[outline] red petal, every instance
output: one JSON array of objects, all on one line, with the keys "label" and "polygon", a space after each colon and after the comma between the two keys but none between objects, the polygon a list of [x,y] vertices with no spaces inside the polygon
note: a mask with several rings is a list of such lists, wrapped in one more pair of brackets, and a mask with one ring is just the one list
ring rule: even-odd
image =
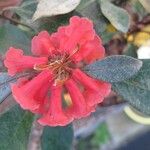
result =
[{"label": "red petal", "polygon": [[102,47],[101,39],[96,35],[94,39],[94,40],[86,42],[86,43],[82,45],[79,51],[74,55],[73,60],[76,62],[80,62],[78,61],[84,60],[86,63],[90,63],[98,59],[99,59],[103,58],[105,54],[105,50],[103,46]]},{"label": "red petal", "polygon": [[82,18],[75,16],[70,19],[70,25],[66,26],[65,26],[58,28],[58,32],[53,34],[52,36],[58,39],[56,40],[59,41],[59,49],[64,51],[68,51],[68,52],[72,53],[74,49],[75,49],[77,45],[81,45],[88,41],[89,41],[93,40],[95,35],[95,31],[94,31],[92,22],[86,18]]},{"label": "red petal", "polygon": [[53,43],[48,32],[47,31],[43,31],[41,32],[36,36],[32,39],[32,53],[35,55],[41,56],[45,56],[50,55],[53,50],[55,50],[54,44]]},{"label": "red petal", "polygon": [[39,123],[43,125],[56,126],[64,126],[68,124],[72,121],[72,118],[68,117],[63,110],[62,105],[62,99],[61,95],[62,91],[62,87],[60,86],[52,86],[51,88],[50,105],[48,113],[43,116],[43,117],[38,120]]},{"label": "red petal", "polygon": [[68,113],[72,115],[73,115],[74,118],[81,118],[81,117],[89,115],[93,110],[93,107],[88,107],[82,94],[76,84],[71,78],[70,80],[66,81],[65,86],[69,93],[72,100],[72,107],[71,105],[69,109],[68,107]]},{"label": "red petal", "polygon": [[49,103],[48,94],[47,95],[48,91],[49,87],[50,89],[50,84],[49,83],[45,84],[44,83],[44,87],[43,85],[41,89],[43,89],[38,92],[38,96],[37,99],[39,103],[39,107],[33,110],[30,110],[34,113],[39,114],[43,114],[47,112],[49,107]]},{"label": "red petal", "polygon": [[106,96],[110,93],[111,89],[111,85],[108,83],[101,81],[95,80],[91,78],[81,71],[82,70],[77,69],[73,71],[72,78],[77,81],[81,83],[84,87],[85,89],[83,93],[84,97],[85,97],[87,102],[89,106],[93,106],[103,101]]},{"label": "red petal", "polygon": [[12,87],[12,93],[16,101],[20,104],[23,109],[27,109],[32,111],[35,110],[39,109],[40,105],[43,104],[43,100],[44,100],[47,94],[48,89],[43,88],[44,86],[48,87],[48,83],[50,86],[52,79],[52,74],[48,71],[44,71],[39,74],[39,75],[35,77],[30,81],[29,81],[22,79],[21,78],[22,82],[21,84],[20,80],[18,83],[20,84],[13,84]]},{"label": "red petal", "polygon": [[37,57],[25,56],[23,55],[23,51],[19,49],[16,49],[11,47],[11,49],[10,47],[6,54],[6,57],[4,62],[5,66],[9,69],[8,70],[9,75],[15,75],[16,73],[24,71],[25,69],[29,69],[34,67],[35,64],[42,64],[47,63],[47,59],[46,57],[42,57],[38,58]]}]

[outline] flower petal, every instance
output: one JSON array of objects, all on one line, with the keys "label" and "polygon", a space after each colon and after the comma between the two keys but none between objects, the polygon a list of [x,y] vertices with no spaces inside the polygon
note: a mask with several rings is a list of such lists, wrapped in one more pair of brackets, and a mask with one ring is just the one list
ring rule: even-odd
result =
[{"label": "flower petal", "polygon": [[82,60],[83,60],[87,63],[90,63],[98,59],[99,59],[103,58],[105,54],[105,50],[103,46],[102,45],[101,40],[96,34],[95,37],[92,41],[89,41],[82,45],[79,50],[73,57],[72,59],[76,62],[78,62]]},{"label": "flower petal", "polygon": [[41,115],[47,112],[49,107],[49,103],[48,94],[47,94],[49,90],[50,86],[50,84],[48,83],[46,84],[44,84],[44,87],[43,85],[41,89],[43,89],[39,91],[38,94],[38,98],[37,99],[39,103],[39,107],[38,107],[35,109],[30,111],[37,114],[41,114]]},{"label": "flower petal", "polygon": [[22,78],[19,80],[22,80],[17,83],[19,84],[12,84],[11,89],[12,87],[12,93],[16,101],[20,104],[23,109],[27,109],[33,111],[39,109],[40,106],[45,98],[47,94],[48,89],[43,88],[44,86],[48,87],[48,84],[51,84],[52,78],[53,80],[52,75],[50,71],[47,70],[42,72],[31,80],[30,81],[26,79],[26,82],[23,77],[23,80]]},{"label": "flower petal", "polygon": [[6,54],[6,57],[4,63],[5,65],[8,69],[8,74],[13,76],[14,75],[17,73],[24,71],[25,69],[29,69],[33,68],[35,64],[42,64],[47,63],[47,59],[46,57],[42,57],[36,58],[38,57],[25,56],[23,55],[23,51],[19,49],[16,49],[12,47],[10,47]]},{"label": "flower petal", "polygon": [[93,107],[88,107],[82,94],[76,84],[71,78],[70,80],[66,81],[65,86],[68,92],[69,93],[72,100],[72,107],[71,105],[69,109],[68,107],[68,113],[74,115],[72,116],[76,119],[77,118],[81,118],[81,117],[89,115],[93,110]]},{"label": "flower petal", "polygon": [[63,51],[69,52],[71,54],[76,47],[76,46],[84,44],[85,42],[93,40],[95,35],[95,32],[93,28],[93,24],[90,20],[86,18],[82,18],[75,16],[70,19],[70,25],[66,26],[65,26],[58,28],[58,32],[53,34],[52,33],[52,37],[58,38],[57,39],[58,42],[59,40],[59,49]]},{"label": "flower petal", "polygon": [[45,56],[50,55],[53,50],[55,50],[54,44],[53,43],[48,32],[47,31],[43,31],[41,32],[36,36],[32,39],[32,52],[34,55],[41,56]]},{"label": "flower petal", "polygon": [[52,86],[51,88],[50,105],[49,110],[43,117],[38,120],[39,123],[43,125],[56,126],[64,126],[68,124],[72,121],[72,118],[67,116],[64,111],[62,107],[62,99],[61,95],[62,91],[62,86]]},{"label": "flower petal", "polygon": [[106,96],[110,93],[111,89],[111,85],[108,83],[101,81],[95,80],[91,78],[84,73],[79,69],[77,69],[73,71],[72,78],[77,81],[81,83],[84,87],[85,89],[83,93],[84,97],[86,98],[86,102],[87,102],[89,106],[93,106],[97,104],[102,102]]}]

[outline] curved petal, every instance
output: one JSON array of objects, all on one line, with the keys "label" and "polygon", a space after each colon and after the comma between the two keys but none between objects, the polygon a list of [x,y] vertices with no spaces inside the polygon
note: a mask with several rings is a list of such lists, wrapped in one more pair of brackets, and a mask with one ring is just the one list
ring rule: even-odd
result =
[{"label": "curved petal", "polygon": [[72,121],[72,118],[67,116],[64,111],[62,107],[62,99],[61,95],[62,91],[62,86],[52,86],[51,88],[50,105],[49,110],[43,117],[38,120],[39,123],[43,125],[56,126],[64,126],[68,124]]},{"label": "curved petal", "polygon": [[95,38],[91,41],[89,41],[82,45],[79,50],[72,58],[75,62],[78,62],[82,60],[86,62],[86,63],[90,63],[98,59],[99,59],[103,58],[105,54],[105,50],[103,46],[102,45],[101,39],[96,35],[95,34]]},{"label": "curved petal", "polygon": [[86,99],[86,103],[87,102],[89,106],[93,106],[97,104],[102,102],[106,96],[110,93],[111,89],[111,85],[108,83],[101,81],[95,80],[91,78],[81,71],[80,69],[77,69],[73,71],[72,78],[77,81],[81,83],[84,87],[85,88],[83,94]]},{"label": "curved petal", "polygon": [[68,107],[70,107],[67,112],[70,114],[72,114],[72,115],[75,119],[77,118],[81,118],[81,117],[89,115],[92,111],[93,113],[93,107],[88,107],[84,98],[82,94],[76,84],[71,78],[70,80],[66,81],[65,86],[67,90],[70,95],[72,101],[72,105]]},{"label": "curved petal", "polygon": [[76,46],[84,44],[85,42],[93,40],[95,35],[95,31],[94,31],[92,22],[88,19],[86,18],[82,18],[75,16],[70,19],[70,24],[67,26],[60,27],[56,33],[52,34],[52,37],[55,37],[59,43],[59,49],[63,51],[69,52],[71,55],[73,52],[73,51],[76,47]]},{"label": "curved petal", "polygon": [[7,51],[6,56],[4,63],[5,65],[8,69],[8,74],[13,76],[14,75],[17,73],[24,71],[24,70],[34,68],[34,65],[37,64],[43,64],[47,63],[47,58],[45,57],[38,57],[40,58],[36,57],[26,56],[23,55],[23,51],[19,49],[16,49],[12,47]]},{"label": "curved petal", "polygon": [[32,46],[31,50],[32,48],[32,52],[34,55],[41,56],[45,56],[50,55],[53,50],[55,50],[54,44],[53,43],[48,32],[47,31],[43,31],[41,32],[37,35],[38,36],[33,37],[32,42]]},{"label": "curved petal", "polygon": [[45,98],[47,94],[48,89],[43,88],[44,86],[48,87],[48,84],[51,84],[52,78],[53,80],[52,75],[50,71],[47,70],[42,72],[31,80],[30,81],[26,79],[26,82],[25,80],[21,78],[17,84],[12,84],[11,89],[12,87],[12,93],[16,101],[20,104],[23,109],[27,109],[33,111],[39,109],[40,106]]},{"label": "curved petal", "polygon": [[39,103],[39,107],[38,107],[35,109],[30,111],[37,114],[41,114],[41,115],[46,113],[47,112],[49,107],[49,103],[48,94],[47,94],[49,91],[50,85],[47,81],[47,84],[44,84],[44,87],[43,85],[41,89],[43,89],[38,92],[38,96],[37,99]]},{"label": "curved petal", "polygon": [[100,90],[96,91],[95,91],[89,88],[86,88],[84,92],[83,93],[83,94],[86,99],[89,106],[93,106],[95,105],[103,102],[105,97],[107,97],[110,93],[111,89],[111,85],[108,83],[101,81],[94,81],[97,86],[97,88]]}]

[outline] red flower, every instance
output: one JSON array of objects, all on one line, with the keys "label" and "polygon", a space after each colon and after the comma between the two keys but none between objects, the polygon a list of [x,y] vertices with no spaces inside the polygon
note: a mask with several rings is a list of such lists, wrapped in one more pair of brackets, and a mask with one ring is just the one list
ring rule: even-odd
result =
[{"label": "red flower", "polygon": [[[104,98],[110,93],[111,85],[105,82],[93,79],[84,73],[80,68],[85,64],[87,64],[104,57],[105,51],[102,45],[100,38],[96,34],[93,28],[92,22],[86,18],[80,18],[75,16],[70,19],[70,25],[66,26],[60,27],[57,32],[50,35],[45,31],[39,33],[39,35],[34,37],[32,41],[32,52],[36,57],[24,56],[22,50],[11,48],[7,52],[5,61],[5,65],[8,69],[8,73],[11,75],[22,72],[32,72],[31,76],[20,78],[17,83],[12,85],[12,91],[13,95],[22,108],[27,109],[33,112],[41,115],[41,117],[38,121],[43,125],[56,126],[63,126],[69,124],[73,119],[77,119],[88,115],[95,110],[96,105],[102,102]],[[64,98],[64,94],[69,94],[71,98],[71,102],[68,104]]]}]

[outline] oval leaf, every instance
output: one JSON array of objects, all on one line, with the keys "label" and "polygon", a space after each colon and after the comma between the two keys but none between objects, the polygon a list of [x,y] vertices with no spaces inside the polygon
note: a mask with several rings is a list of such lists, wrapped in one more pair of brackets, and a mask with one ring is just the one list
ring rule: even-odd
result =
[{"label": "oval leaf", "polygon": [[103,80],[109,82],[119,82],[129,78],[136,74],[142,66],[142,61],[139,60],[128,56],[118,55],[113,55],[115,56],[110,56],[105,58],[105,59],[98,61],[95,62],[95,63],[88,65],[84,68],[84,70],[88,75],[100,80]]},{"label": "oval leaf", "polygon": [[35,11],[37,7],[38,1],[36,0],[23,0],[23,1],[19,7],[12,8],[14,9],[12,10],[16,12],[15,13],[21,17],[22,21],[23,21],[30,25],[31,26],[33,26],[33,23],[32,18]]},{"label": "oval leaf", "polygon": [[66,13],[70,12],[76,8],[80,2],[80,0],[40,0],[35,13],[33,16],[33,20],[36,20],[43,17],[48,17],[62,14],[66,14]]},{"label": "oval leaf", "polygon": [[0,117],[0,149],[3,150],[27,150],[28,140],[30,132],[34,118],[32,114],[28,112],[23,110],[17,105],[2,115]]},{"label": "oval leaf", "polygon": [[26,34],[24,33],[26,32],[24,32],[15,26],[11,24],[7,24],[1,27],[0,28],[0,53],[3,54],[1,53],[5,54],[5,53],[8,49],[9,47],[13,47],[22,49],[26,51],[29,51],[30,40]]},{"label": "oval leaf", "polygon": [[150,13],[150,0],[139,0],[140,4],[141,3],[148,13]]},{"label": "oval leaf", "polygon": [[43,133],[42,137],[41,138],[41,142],[42,150],[70,150],[71,148],[72,143],[73,139],[73,130],[71,125],[69,125],[65,127],[45,127]]},{"label": "oval leaf", "polygon": [[119,94],[133,106],[142,112],[146,114],[150,115],[150,60],[143,60],[143,65],[141,69],[137,75],[128,80],[126,80],[122,82],[117,83],[113,83],[113,89]]},{"label": "oval leaf", "polygon": [[113,26],[117,28],[119,30],[123,32],[127,32],[129,28],[130,24],[130,19],[128,14],[127,11],[121,8],[116,6],[107,0],[99,0],[100,2],[100,4],[101,10],[105,17],[111,22]]},{"label": "oval leaf", "polygon": [[82,0],[81,2],[76,9],[76,13],[77,12],[82,16],[87,17],[93,21],[96,32],[102,36],[102,32],[103,34],[106,28],[106,25],[105,18],[101,12],[100,13],[100,8],[98,7],[97,2],[96,0]]}]

